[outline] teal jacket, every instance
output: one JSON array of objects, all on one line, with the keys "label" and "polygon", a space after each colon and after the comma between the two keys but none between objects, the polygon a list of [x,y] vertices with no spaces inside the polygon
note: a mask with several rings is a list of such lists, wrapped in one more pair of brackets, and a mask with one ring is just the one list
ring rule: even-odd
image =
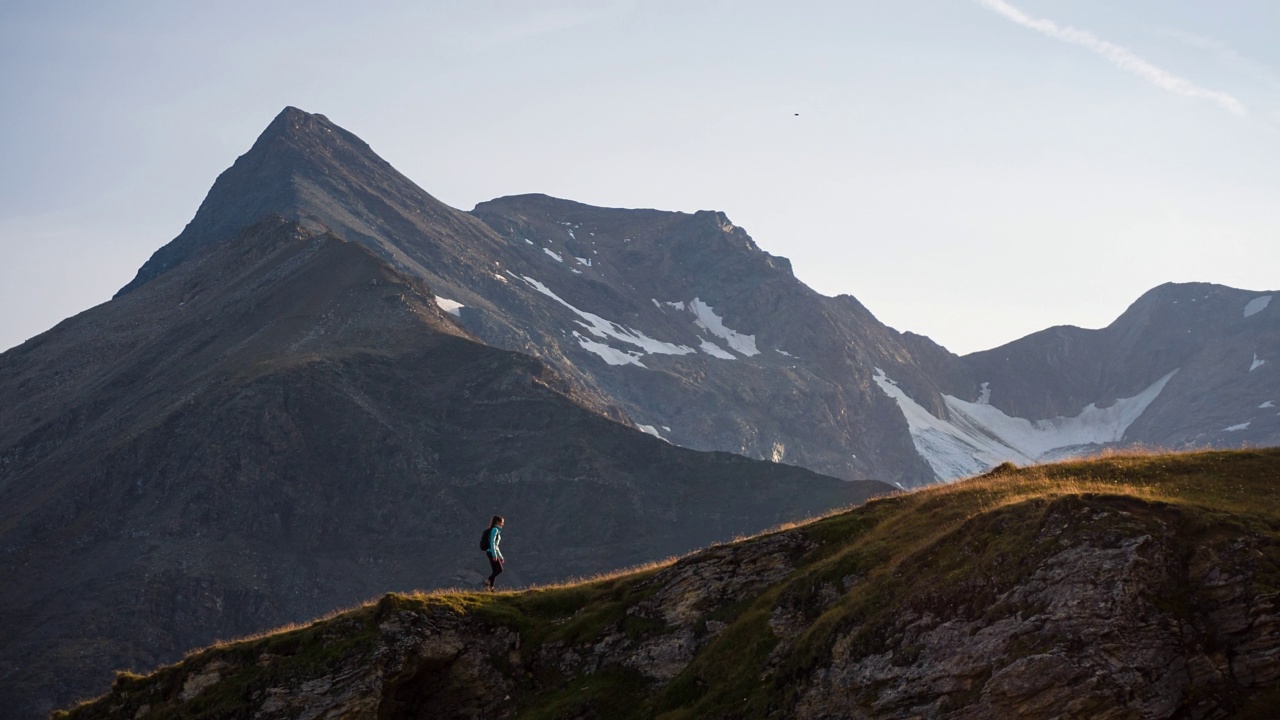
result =
[{"label": "teal jacket", "polygon": [[488,546],[485,553],[491,558],[500,560],[504,559],[499,547],[501,536],[501,528],[494,524],[489,531],[489,535]]}]

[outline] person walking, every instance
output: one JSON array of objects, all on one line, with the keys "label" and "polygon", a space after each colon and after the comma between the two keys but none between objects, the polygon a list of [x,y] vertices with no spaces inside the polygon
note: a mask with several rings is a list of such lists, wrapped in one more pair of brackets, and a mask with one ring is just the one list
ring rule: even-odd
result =
[{"label": "person walking", "polygon": [[491,520],[491,525],[485,533],[482,545],[490,564],[491,572],[485,582],[486,590],[494,591],[497,577],[504,571],[504,558],[499,547],[502,529],[504,525],[504,518],[495,514]]}]

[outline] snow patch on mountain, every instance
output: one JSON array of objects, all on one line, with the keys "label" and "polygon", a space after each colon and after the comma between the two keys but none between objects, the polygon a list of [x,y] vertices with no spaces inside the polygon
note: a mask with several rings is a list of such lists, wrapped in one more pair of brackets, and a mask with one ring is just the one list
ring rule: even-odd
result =
[{"label": "snow patch on mountain", "polygon": [[884,393],[896,401],[908,424],[911,437],[917,453],[927,462],[941,481],[976,474],[1001,461],[996,458],[1014,455],[1024,462],[1029,460],[990,437],[965,432],[946,421],[938,418],[914,401],[880,368],[875,368],[874,380]]},{"label": "snow patch on mountain", "polygon": [[1244,430],[1248,428],[1251,424],[1251,422],[1246,422],[1234,425],[1227,427],[1222,430],[1225,432],[1232,432]]},{"label": "snow patch on mountain", "polygon": [[665,440],[655,427],[651,425],[637,424],[636,427],[640,430],[657,438],[665,441]]},{"label": "snow patch on mountain", "polygon": [[574,256],[574,259],[580,264],[588,267],[592,267],[592,259]]},{"label": "snow patch on mountain", "polygon": [[977,403],[981,405],[989,405],[990,395],[991,395],[990,384],[989,382],[982,382],[980,386],[980,394]]},{"label": "snow patch on mountain", "polygon": [[1263,409],[1270,408],[1274,407],[1274,402],[1269,400],[1264,402],[1258,406],[1259,409]]},{"label": "snow patch on mountain", "polygon": [[1249,373],[1265,364],[1266,361],[1259,359],[1255,352],[1249,371]]},{"label": "snow patch on mountain", "polygon": [[1127,429],[1158,396],[1177,370],[1169,373],[1133,397],[1117,399],[1109,408],[1099,408],[1092,402],[1077,415],[1034,421],[1007,415],[996,407],[980,402],[968,402],[946,394],[942,396],[949,420],[938,418],[913,400],[881,368],[875,368],[874,380],[884,393],[895,400],[907,421],[916,450],[941,480],[950,480],[978,473],[1002,462],[1028,463],[1047,458],[1073,455],[1088,447],[1122,440]]},{"label": "snow patch on mountain", "polygon": [[646,367],[640,359],[640,354],[614,348],[606,344],[591,340],[576,331],[572,335],[583,349],[593,353],[600,357],[609,365],[635,365],[642,368]]},{"label": "snow patch on mountain", "polygon": [[720,359],[737,360],[736,356],[722,349],[710,341],[704,338],[699,338],[701,342],[700,349],[707,354]]},{"label": "snow patch on mountain", "polygon": [[437,305],[444,311],[456,317],[460,317],[460,309],[466,306],[458,302],[447,298],[436,296],[435,300]]},{"label": "snow patch on mountain", "polygon": [[[561,298],[540,282],[523,274],[520,278],[538,292],[554,300],[570,310],[582,319],[578,323],[591,334],[602,339],[613,339],[640,348],[642,353],[614,350],[631,359],[613,363],[598,345],[615,350],[606,344],[590,341],[593,347],[589,347],[580,339],[578,343],[588,350],[602,357],[611,364],[633,364],[644,367],[638,358],[644,354],[686,355],[697,351],[693,348],[660,341],[652,338],[639,331],[620,325],[594,314],[579,309]],[[619,358],[611,355],[615,361]]]},{"label": "snow patch on mountain", "polygon": [[1253,299],[1247,303],[1244,309],[1244,317],[1247,318],[1265,309],[1269,304],[1272,298],[1270,294]]},{"label": "snow patch on mountain", "polygon": [[748,357],[757,355],[761,352],[756,348],[755,336],[739,333],[725,326],[721,317],[717,315],[709,305],[695,297],[689,306],[696,317],[695,324],[714,335],[726,341],[730,348]]},{"label": "snow patch on mountain", "polygon": [[557,261],[563,263],[563,257],[559,254],[547,248],[543,248],[544,253],[551,257]]}]

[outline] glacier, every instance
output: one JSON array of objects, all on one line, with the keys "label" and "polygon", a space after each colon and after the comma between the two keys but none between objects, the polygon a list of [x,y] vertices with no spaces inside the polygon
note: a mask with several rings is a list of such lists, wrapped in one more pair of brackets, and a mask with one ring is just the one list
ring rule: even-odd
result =
[{"label": "glacier", "polygon": [[1178,371],[1173,370],[1133,397],[1117,399],[1109,408],[1099,408],[1092,402],[1074,416],[1032,420],[1011,416],[989,404],[989,385],[984,383],[982,397],[975,403],[942,393],[947,418],[938,418],[910,397],[878,366],[873,379],[883,392],[896,401],[907,422],[916,451],[940,480],[946,481],[977,474],[1006,461],[1024,464],[1081,454],[1083,448],[1121,441],[1126,430],[1144,412]]}]

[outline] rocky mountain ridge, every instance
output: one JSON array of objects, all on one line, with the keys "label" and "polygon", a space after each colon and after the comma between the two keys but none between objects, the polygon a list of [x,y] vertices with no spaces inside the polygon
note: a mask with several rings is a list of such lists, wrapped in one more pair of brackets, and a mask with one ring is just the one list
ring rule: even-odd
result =
[{"label": "rocky mountain ridge", "polygon": [[1051,328],[1000,347],[961,358],[979,386],[978,396],[941,396],[947,413],[937,416],[914,406],[913,400],[884,381],[881,385],[899,400],[917,446],[940,476],[960,476],[981,471],[1002,461],[1030,462],[1095,452],[1102,448],[1139,445],[1155,448],[1270,446],[1280,444],[1280,418],[1275,407],[1280,390],[1280,377],[1266,363],[1280,351],[1280,313],[1270,306],[1273,295],[1202,283],[1169,284],[1148,291],[1111,325],[1097,330],[1063,327]]},{"label": "rocky mountain ridge", "polygon": [[1147,293],[1107,329],[1052,328],[994,350],[958,357],[924,337],[886,327],[852,296],[822,297],[793,276],[788,260],[765,252],[724,214],[599,208],[540,195],[498,198],[467,213],[445,206],[395,170],[362,141],[324,117],[288,107],[217,182],[190,225],[145,265],[123,294],[268,211],[364,244],[403,272],[426,281],[462,326],[485,343],[539,357],[605,412],[678,445],[794,464],[848,480],[872,477],[908,488],[982,471],[1006,460],[1027,462],[1134,444],[1173,448],[1280,444],[1280,417],[1263,411],[1280,400],[1280,377],[1266,361],[1280,353],[1280,305],[1268,305],[1271,295],[1202,284],[1166,285]]},{"label": "rocky mountain ridge", "polygon": [[719,718],[1154,718],[1268,717],[1280,688],[1280,538],[1276,530],[1280,452],[1272,451],[1126,457],[1021,470],[1005,468],[986,477],[881,500],[817,522],[702,551],[665,566],[587,583],[496,596],[448,592],[419,596],[388,595],[372,605],[297,629],[211,648],[149,676],[121,675],[109,694],[58,717],[66,719],[228,717]]}]

